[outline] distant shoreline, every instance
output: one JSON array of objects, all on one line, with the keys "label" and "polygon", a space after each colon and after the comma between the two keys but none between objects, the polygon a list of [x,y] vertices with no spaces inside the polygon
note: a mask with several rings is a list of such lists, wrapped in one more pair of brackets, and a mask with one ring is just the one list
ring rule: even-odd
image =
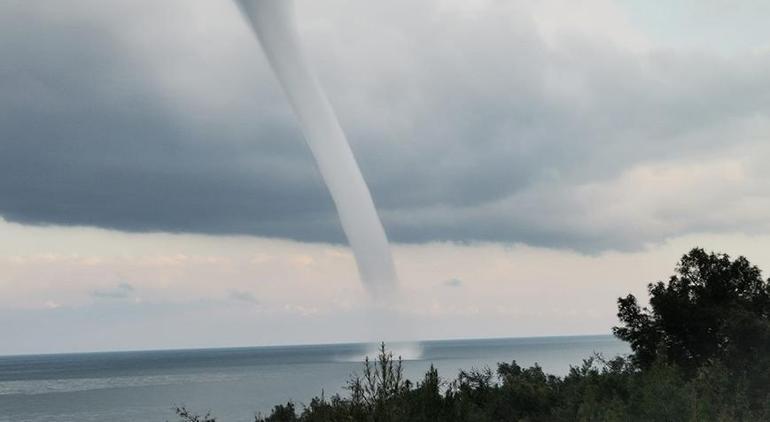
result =
[{"label": "distant shoreline", "polygon": [[[33,357],[40,356],[61,356],[86,355],[151,353],[192,352],[198,351],[205,352],[231,350],[267,349],[315,347],[378,345],[379,341],[368,342],[364,341],[341,341],[339,342],[313,343],[279,344],[240,346],[223,346],[201,347],[145,349],[129,349],[81,351],[0,354],[0,359],[7,358]],[[408,341],[398,340],[386,341],[387,344],[442,344],[450,344],[454,342],[483,341],[526,340],[569,339],[586,338],[584,339],[614,338],[613,334],[606,334],[547,335],[537,336],[509,337],[480,337],[458,338],[430,339]]]}]

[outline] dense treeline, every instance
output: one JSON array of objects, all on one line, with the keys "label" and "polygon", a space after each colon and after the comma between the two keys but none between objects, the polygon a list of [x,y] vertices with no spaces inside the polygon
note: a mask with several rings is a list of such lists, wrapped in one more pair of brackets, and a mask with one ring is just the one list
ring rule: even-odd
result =
[{"label": "dense treeline", "polygon": [[[649,284],[650,306],[641,309],[633,295],[618,299],[620,326],[614,328],[615,335],[630,343],[631,355],[606,360],[599,356],[588,358],[562,378],[546,374],[538,365],[523,369],[515,362],[499,364],[495,372],[490,369],[463,371],[453,380],[443,380],[433,367],[416,383],[403,379],[400,361],[387,352],[384,343],[376,360],[364,362],[362,374],[348,381],[346,396],[317,397],[300,410],[292,403],[275,406],[268,417],[256,417],[256,422],[327,421],[688,421],[745,421],[770,420],[770,281],[763,280],[759,269],[742,257],[732,260],[725,254],[707,253],[701,249],[694,249],[681,259],[674,275],[668,281]],[[212,422],[213,417],[200,418],[178,409],[183,421]]]}]

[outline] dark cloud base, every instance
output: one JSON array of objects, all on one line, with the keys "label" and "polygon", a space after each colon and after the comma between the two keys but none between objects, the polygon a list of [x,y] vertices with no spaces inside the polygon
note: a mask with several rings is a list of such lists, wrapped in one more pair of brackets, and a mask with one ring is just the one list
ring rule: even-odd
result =
[{"label": "dark cloud base", "polygon": [[[689,208],[667,218],[692,223],[633,227],[633,215],[619,215],[610,222],[601,217],[616,197],[575,197],[577,190],[585,184],[613,181],[636,164],[716,151],[730,144],[717,130],[736,121],[769,114],[770,60],[748,56],[731,62],[707,56],[626,52],[607,41],[573,36],[561,46],[545,43],[529,17],[516,15],[508,21],[493,13],[474,20],[431,19],[436,11],[426,4],[416,8],[395,27],[380,22],[367,28],[367,38],[355,34],[356,29],[337,28],[346,50],[328,52],[338,66],[317,60],[381,212],[390,238],[396,242],[488,241],[571,248],[587,251],[635,248],[676,234],[720,228],[693,218]],[[137,48],[125,34],[142,33],[136,26],[154,21],[152,7],[136,7],[137,18],[128,20],[87,0],[63,6],[12,1],[0,5],[0,198],[0,217],[25,224],[87,225],[127,231],[255,235],[318,242],[345,242],[333,205],[288,108],[258,56],[233,55],[225,67],[206,59],[218,52],[215,46],[191,43],[187,56],[174,57],[170,44],[150,43]],[[170,80],[197,78],[188,91],[210,89],[196,102],[171,89],[174,83],[158,82],[175,64],[174,59],[193,63]],[[184,33],[172,26],[153,30],[168,39],[211,35]],[[253,51],[254,43],[244,25],[241,41]],[[393,31],[409,35],[409,44],[400,45]],[[375,46],[386,49],[379,55],[362,56]],[[364,14],[399,6],[382,3]],[[323,32],[308,41],[323,43]],[[213,98],[226,97],[218,106]],[[230,80],[237,89],[226,90]]]}]

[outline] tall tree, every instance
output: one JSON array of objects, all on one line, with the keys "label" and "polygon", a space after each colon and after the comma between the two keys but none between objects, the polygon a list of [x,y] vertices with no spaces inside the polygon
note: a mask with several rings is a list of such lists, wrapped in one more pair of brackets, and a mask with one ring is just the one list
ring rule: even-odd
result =
[{"label": "tall tree", "polygon": [[618,316],[623,325],[612,329],[616,336],[631,343],[634,361],[642,368],[648,368],[657,360],[675,363],[692,375],[696,369],[713,360],[718,360],[735,369],[755,367],[760,361],[769,362],[766,353],[770,344],[770,283],[762,279],[760,270],[742,256],[733,260],[725,253],[706,253],[703,249],[695,248],[683,256],[669,280],[648,285],[649,307],[641,308],[632,294],[618,300]]}]

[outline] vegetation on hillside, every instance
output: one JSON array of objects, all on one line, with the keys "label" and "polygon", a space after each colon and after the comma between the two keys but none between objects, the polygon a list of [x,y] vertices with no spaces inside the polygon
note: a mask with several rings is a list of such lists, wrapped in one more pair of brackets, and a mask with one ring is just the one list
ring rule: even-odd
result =
[{"label": "vegetation on hillside", "polygon": [[[275,406],[268,416],[255,418],[255,422],[336,421],[386,422],[391,421],[746,421],[770,420],[770,280],[763,280],[759,269],[742,257],[733,260],[725,254],[707,253],[697,247],[683,257],[670,280],[648,285],[649,306],[641,308],[633,294],[618,300],[620,326],[613,328],[614,335],[630,343],[632,354],[606,360],[599,356],[590,357],[573,367],[565,377],[549,376],[537,365],[525,369],[515,362],[499,364],[495,372],[490,369],[462,371],[452,380],[443,379],[432,366],[417,383],[404,379],[400,359],[395,359],[382,344],[377,360],[364,362],[362,374],[348,381],[346,396],[316,397],[300,409],[292,402]],[[198,417],[181,408],[177,414],[186,422],[214,422],[212,417]]]}]

